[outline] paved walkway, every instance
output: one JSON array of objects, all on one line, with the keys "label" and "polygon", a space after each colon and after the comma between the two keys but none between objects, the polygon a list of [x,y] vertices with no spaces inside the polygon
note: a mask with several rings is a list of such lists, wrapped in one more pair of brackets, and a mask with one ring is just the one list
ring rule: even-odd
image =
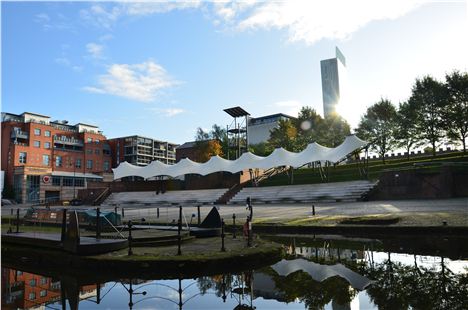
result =
[{"label": "paved walkway", "polygon": [[[337,216],[357,216],[375,214],[390,214],[420,212],[434,212],[465,213],[468,217],[468,198],[456,198],[452,199],[410,200],[379,201],[357,202],[317,203],[315,206],[316,215]],[[312,211],[312,204],[254,204],[254,219],[264,218],[277,219],[290,219],[310,216]],[[159,206],[159,219],[157,216],[157,206],[123,206],[125,210],[125,215],[124,220],[145,218],[147,220],[162,222],[166,223],[171,222],[178,217],[178,206]],[[218,209],[222,217],[229,223],[231,223],[233,214],[236,214],[236,219],[243,222],[248,214],[245,205],[219,205]],[[197,209],[196,205],[189,206],[183,205],[183,212],[188,223],[197,223]],[[201,206],[201,218],[203,219],[211,209],[211,206]],[[5,205],[2,209],[2,215],[9,215],[11,207]],[[21,206],[21,214],[24,214],[29,206]],[[105,207],[101,210],[114,210],[113,207]],[[97,208],[93,206],[81,206],[78,208]],[[121,207],[117,211],[121,214]]]}]

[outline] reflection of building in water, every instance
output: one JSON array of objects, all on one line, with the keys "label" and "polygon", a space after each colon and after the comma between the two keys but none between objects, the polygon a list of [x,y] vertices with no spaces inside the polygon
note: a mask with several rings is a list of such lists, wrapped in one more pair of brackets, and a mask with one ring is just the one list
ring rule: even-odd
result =
[{"label": "reflection of building in water", "polygon": [[[61,286],[59,280],[43,276],[7,268],[2,268],[2,276],[1,280],[2,292],[2,298],[1,309],[14,309],[18,308],[25,309],[37,308],[42,305],[46,305],[60,301],[61,293]],[[95,295],[96,291],[96,285],[88,285],[86,286],[81,286],[79,294],[81,300]]]},{"label": "reflection of building in water", "polygon": [[307,258],[325,258],[334,259],[349,260],[353,261],[360,260],[364,259],[364,251],[360,250],[349,249],[333,248],[327,246],[321,247],[304,247],[300,246],[292,247],[292,245],[289,249],[289,254],[293,254],[301,256]]}]

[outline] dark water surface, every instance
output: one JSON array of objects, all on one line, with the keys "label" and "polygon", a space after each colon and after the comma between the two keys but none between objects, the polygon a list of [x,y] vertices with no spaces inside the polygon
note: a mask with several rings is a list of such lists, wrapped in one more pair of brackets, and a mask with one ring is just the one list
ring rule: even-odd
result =
[{"label": "dark water surface", "polygon": [[222,274],[194,278],[148,279],[143,275],[138,279],[113,279],[100,284],[86,276],[86,280],[70,275],[69,270],[58,270],[53,274],[22,265],[20,260],[15,264],[2,265],[2,309],[206,309],[468,309],[468,245],[463,238],[438,238],[430,237],[382,239],[351,239],[338,236],[276,236],[267,238],[283,243],[288,254],[282,261],[259,269],[233,273],[227,270]]}]

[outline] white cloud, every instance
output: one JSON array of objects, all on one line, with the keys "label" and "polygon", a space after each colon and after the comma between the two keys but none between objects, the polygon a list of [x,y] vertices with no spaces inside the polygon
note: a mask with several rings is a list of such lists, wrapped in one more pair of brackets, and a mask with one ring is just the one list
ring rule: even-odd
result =
[{"label": "white cloud", "polygon": [[44,13],[40,13],[40,14],[35,15],[35,21],[38,22],[42,23],[46,23],[50,22],[50,18],[48,14]]},{"label": "white cloud", "polygon": [[105,5],[99,4],[94,4],[88,9],[84,9],[80,11],[80,17],[85,21],[95,26],[111,29],[116,22],[121,18],[127,16],[143,16],[155,14],[166,13],[175,10],[181,10],[200,7],[201,0],[192,0],[190,1],[150,2],[124,2],[116,4],[109,8]]},{"label": "white cloud", "polygon": [[[225,3],[222,10],[217,10],[219,17],[224,18],[225,22],[234,24],[235,29],[241,31],[263,29],[286,29],[289,33],[288,37],[291,42],[301,41],[307,44],[312,44],[322,39],[346,39],[353,33],[372,21],[390,19],[395,19],[406,14],[424,3],[424,0],[330,0],[324,1],[297,0],[293,1],[282,1],[260,2],[255,5],[243,6],[239,7]],[[233,16],[239,16],[236,21],[232,22]]]},{"label": "white cloud", "polygon": [[103,45],[101,45],[91,42],[86,45],[86,48],[89,54],[94,58],[102,58]]},{"label": "white cloud", "polygon": [[107,73],[99,76],[97,86],[88,86],[83,88],[83,90],[94,93],[109,94],[143,102],[149,102],[154,101],[159,93],[163,90],[179,84],[179,82],[172,79],[163,67],[150,60],[139,64],[114,64],[109,67]]},{"label": "white cloud", "polygon": [[149,109],[157,114],[161,114],[167,117],[172,117],[182,113],[185,113],[186,111],[186,110],[179,108],[164,108],[166,109],[158,108]]},{"label": "white cloud", "polygon": [[282,101],[276,102],[271,105],[271,108],[279,113],[283,113],[292,116],[296,117],[302,107],[302,105],[299,101],[295,100],[285,100],[287,101]]}]

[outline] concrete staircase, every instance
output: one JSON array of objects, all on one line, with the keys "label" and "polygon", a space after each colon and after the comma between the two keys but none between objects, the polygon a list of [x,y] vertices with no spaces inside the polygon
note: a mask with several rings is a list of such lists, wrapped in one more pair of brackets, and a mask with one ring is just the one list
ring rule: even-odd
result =
[{"label": "concrete staircase", "polygon": [[377,182],[365,181],[352,181],[348,182],[325,183],[315,184],[295,185],[262,187],[245,187],[230,200],[228,204],[244,204],[247,197],[251,197],[254,203],[300,203],[323,202],[356,201],[363,199],[368,192],[377,184]]}]

